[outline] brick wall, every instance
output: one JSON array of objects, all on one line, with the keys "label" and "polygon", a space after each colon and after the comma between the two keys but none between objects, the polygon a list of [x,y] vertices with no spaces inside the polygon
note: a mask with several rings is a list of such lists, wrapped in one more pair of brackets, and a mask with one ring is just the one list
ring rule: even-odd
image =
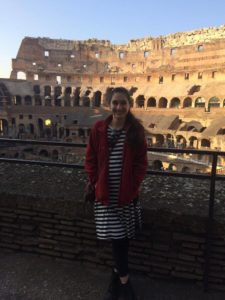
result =
[{"label": "brick wall", "polygon": [[[41,199],[37,197],[1,194],[0,203],[0,247],[2,251],[22,251],[50,257],[60,260],[78,260],[99,267],[111,267],[112,261],[110,245],[106,242],[100,242],[96,240],[92,206],[85,207],[81,200],[76,202],[76,206],[72,212],[66,200],[48,199]],[[167,210],[144,208],[144,227],[137,239],[131,242],[130,255],[130,266],[132,270],[143,272],[153,278],[181,278],[195,281],[201,284],[203,283],[205,240],[205,234],[206,222],[204,217],[177,214]],[[225,290],[225,226],[215,222],[209,281],[211,287],[218,289]]]}]

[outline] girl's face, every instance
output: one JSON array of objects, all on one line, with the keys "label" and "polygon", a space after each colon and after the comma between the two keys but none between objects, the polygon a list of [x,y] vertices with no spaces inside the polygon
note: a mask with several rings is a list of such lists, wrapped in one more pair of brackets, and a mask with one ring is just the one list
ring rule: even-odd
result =
[{"label": "girl's face", "polygon": [[128,113],[130,109],[130,105],[128,100],[126,96],[122,93],[115,93],[112,98],[111,101],[110,106],[113,116],[114,119],[121,120],[125,120]]}]

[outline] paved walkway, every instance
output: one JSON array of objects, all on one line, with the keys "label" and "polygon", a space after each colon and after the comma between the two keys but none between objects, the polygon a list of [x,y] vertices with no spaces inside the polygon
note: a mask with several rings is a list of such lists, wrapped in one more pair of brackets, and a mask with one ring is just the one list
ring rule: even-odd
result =
[{"label": "paved walkway", "polygon": [[[109,278],[109,272],[102,270],[95,270],[76,262],[64,262],[43,258],[28,254],[0,253],[0,300],[102,300],[104,292],[107,286]],[[141,300],[218,300],[223,300],[225,297],[223,293],[212,291],[209,293],[204,293],[202,288],[190,283],[170,282],[158,280],[153,280],[142,276],[134,275],[132,278]]]}]

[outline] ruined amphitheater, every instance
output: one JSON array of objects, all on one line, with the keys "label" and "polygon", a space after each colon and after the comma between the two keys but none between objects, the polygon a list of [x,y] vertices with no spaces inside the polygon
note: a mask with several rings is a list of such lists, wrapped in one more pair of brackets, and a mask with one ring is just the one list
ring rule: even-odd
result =
[{"label": "ruined amphitheater", "polygon": [[[134,114],[142,120],[146,130],[146,135],[149,146],[164,147],[225,150],[225,26],[221,26],[155,37],[149,37],[131,40],[126,44],[116,45],[107,40],[90,39],[83,41],[43,38],[25,37],[22,41],[16,58],[12,59],[12,69],[10,79],[0,78],[0,137],[46,140],[54,140],[86,143],[92,124],[97,120],[106,116],[109,112],[107,106],[107,94],[116,86],[124,86],[129,90],[133,100],[132,110]],[[200,154],[182,155],[183,160],[175,163],[170,161],[168,157],[159,154],[150,159],[150,165],[155,168],[174,169],[186,171],[201,172],[207,171],[211,159]],[[23,157],[31,157],[37,155],[41,157],[74,161],[76,155],[71,151],[66,152],[64,148],[44,147],[39,146],[35,149],[23,147],[19,150],[13,147],[6,153],[5,148],[1,148],[0,156]],[[219,157],[219,168],[224,174],[225,161],[224,157]]]}]

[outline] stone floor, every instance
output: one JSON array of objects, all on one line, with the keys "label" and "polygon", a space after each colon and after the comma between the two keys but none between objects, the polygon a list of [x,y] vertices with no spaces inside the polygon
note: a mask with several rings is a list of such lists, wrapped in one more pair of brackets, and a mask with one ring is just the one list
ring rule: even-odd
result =
[{"label": "stone floor", "polygon": [[[66,262],[53,260],[46,258],[28,254],[0,253],[0,300],[102,300],[105,290],[107,286],[110,273],[106,270],[97,270],[92,267],[75,262]],[[224,293],[213,291],[205,293],[202,288],[192,283],[176,281],[166,281],[151,279],[133,273],[132,280],[140,300],[212,300],[220,300],[225,299]]]}]

